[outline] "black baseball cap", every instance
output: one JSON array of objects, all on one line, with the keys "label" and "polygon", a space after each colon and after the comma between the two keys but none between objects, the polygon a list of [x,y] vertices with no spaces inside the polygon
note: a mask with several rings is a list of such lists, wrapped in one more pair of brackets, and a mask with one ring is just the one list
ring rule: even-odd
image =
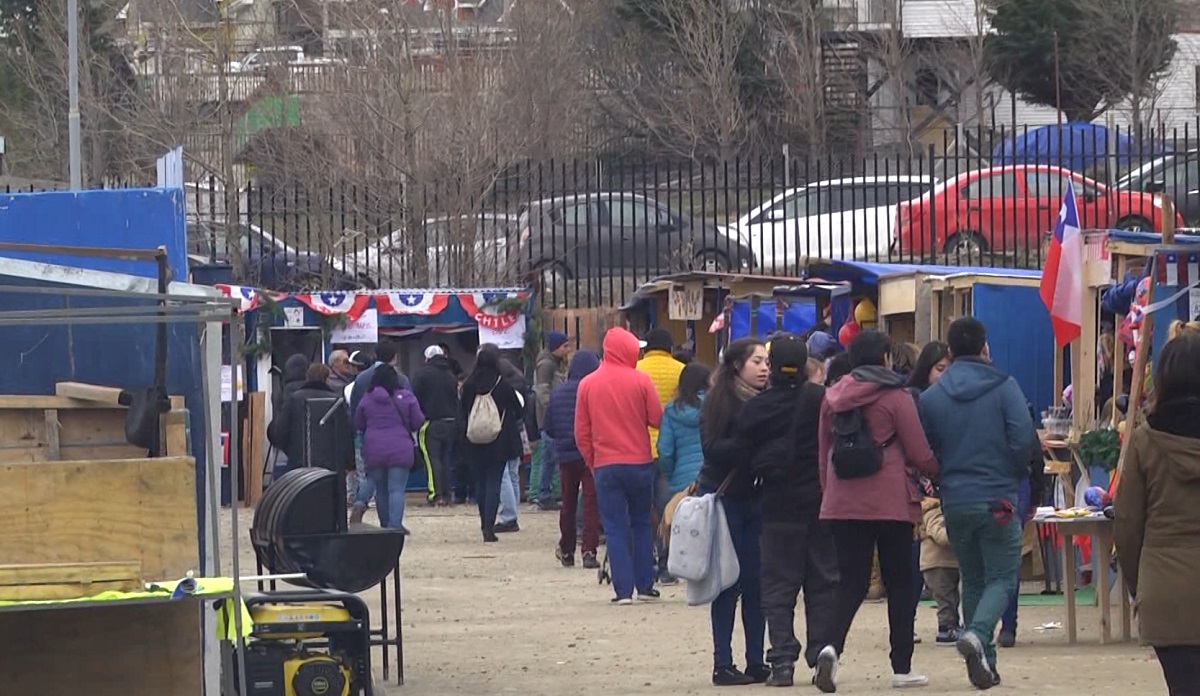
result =
[{"label": "black baseball cap", "polygon": [[805,341],[795,334],[786,333],[774,337],[770,342],[769,357],[770,366],[772,373],[788,376],[799,374],[804,374],[809,355]]}]

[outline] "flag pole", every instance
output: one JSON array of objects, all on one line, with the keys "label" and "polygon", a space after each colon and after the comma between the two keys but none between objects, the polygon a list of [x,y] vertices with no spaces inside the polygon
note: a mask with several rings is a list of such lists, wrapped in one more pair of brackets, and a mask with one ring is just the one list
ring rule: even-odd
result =
[{"label": "flag pole", "polygon": [[[1119,476],[1127,457],[1130,440],[1140,414],[1145,381],[1145,373],[1149,360],[1149,353],[1153,344],[1154,314],[1147,314],[1142,317],[1138,343],[1136,350],[1126,423],[1122,439],[1117,468],[1118,481],[1111,492],[1114,496],[1120,480]],[[1162,245],[1174,244],[1175,230],[1175,207],[1168,194],[1162,192]],[[1156,284],[1157,269],[1154,268],[1155,256],[1150,259],[1150,274],[1149,304],[1154,302],[1154,288]]]}]

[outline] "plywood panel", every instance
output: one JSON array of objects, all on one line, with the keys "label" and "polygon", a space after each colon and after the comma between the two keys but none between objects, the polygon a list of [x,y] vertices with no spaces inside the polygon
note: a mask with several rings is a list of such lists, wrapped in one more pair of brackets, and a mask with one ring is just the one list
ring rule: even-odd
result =
[{"label": "plywood panel", "polygon": [[3,693],[49,696],[192,696],[202,693],[199,604],[191,600],[159,605],[70,609],[0,614],[0,674],[4,675]]},{"label": "plywood panel", "polygon": [[64,600],[92,597],[106,591],[135,592],[143,589],[140,564],[135,562],[108,562],[104,563],[81,563],[0,565],[0,600],[15,601]]},{"label": "plywood panel", "polygon": [[0,463],[0,489],[5,492],[7,504],[0,507],[0,559],[9,564],[139,561],[146,580],[176,579],[198,568],[198,543],[194,461],[187,457],[70,462]]},{"label": "plywood panel", "polygon": [[[146,450],[127,444],[124,433],[126,409],[118,407],[73,407],[68,398],[56,403],[43,400],[37,407],[21,408],[6,406],[4,401],[14,397],[0,397],[0,462],[28,462],[65,460],[142,458],[147,454]],[[179,409],[164,415],[163,420],[169,455],[186,455],[186,410]],[[58,397],[37,397],[45,400]]]}]

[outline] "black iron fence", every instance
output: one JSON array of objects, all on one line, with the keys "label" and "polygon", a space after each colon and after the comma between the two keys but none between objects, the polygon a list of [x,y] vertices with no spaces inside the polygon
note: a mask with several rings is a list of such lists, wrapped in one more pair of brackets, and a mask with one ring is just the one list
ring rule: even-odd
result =
[{"label": "black iron fence", "polygon": [[1176,226],[1200,227],[1200,154],[1191,148],[1195,128],[1158,132],[1080,127],[946,132],[916,148],[845,158],[792,158],[782,153],[703,162],[630,157],[512,163],[448,181],[360,185],[342,180],[319,186],[248,186],[227,194],[214,180],[187,184],[189,241],[195,267],[238,269],[232,281],[280,289],[374,287],[471,287],[534,284],[549,305],[585,307],[619,304],[643,281],[685,269],[734,270],[789,277],[802,273],[810,258],[996,267],[1039,267],[1068,187],[1073,191],[1081,227],[1162,230],[1164,191],[1176,202]]}]

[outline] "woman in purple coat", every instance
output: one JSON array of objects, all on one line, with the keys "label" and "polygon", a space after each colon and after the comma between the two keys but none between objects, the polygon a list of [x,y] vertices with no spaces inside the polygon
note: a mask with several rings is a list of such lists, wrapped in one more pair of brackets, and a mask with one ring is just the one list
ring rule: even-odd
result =
[{"label": "woman in purple coat", "polygon": [[402,524],[405,507],[405,493],[409,476],[415,460],[415,441],[413,436],[424,424],[425,418],[415,397],[409,390],[401,389],[398,374],[392,366],[384,364],[377,367],[371,381],[369,390],[360,403],[355,414],[355,428],[363,434],[362,457],[367,474],[375,484],[379,519],[382,527],[405,530]]}]

